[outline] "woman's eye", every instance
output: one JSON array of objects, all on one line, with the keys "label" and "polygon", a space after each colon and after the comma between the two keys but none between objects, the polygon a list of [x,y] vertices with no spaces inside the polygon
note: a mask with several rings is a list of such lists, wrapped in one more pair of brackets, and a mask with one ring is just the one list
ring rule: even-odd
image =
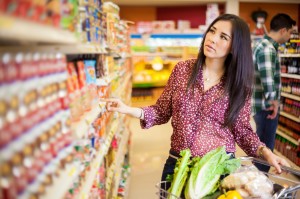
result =
[{"label": "woman's eye", "polygon": [[212,29],[210,29],[209,32],[213,33],[216,32]]},{"label": "woman's eye", "polygon": [[222,35],[221,34],[221,39],[226,40],[228,40],[227,37],[226,37]]}]

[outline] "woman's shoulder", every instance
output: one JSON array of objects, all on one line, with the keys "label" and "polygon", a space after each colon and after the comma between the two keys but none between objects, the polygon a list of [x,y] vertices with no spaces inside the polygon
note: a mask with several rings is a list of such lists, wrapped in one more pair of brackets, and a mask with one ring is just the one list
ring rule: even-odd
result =
[{"label": "woman's shoulder", "polygon": [[176,65],[174,69],[174,70],[184,72],[190,72],[193,67],[193,66],[196,62],[196,59],[186,59],[188,60],[179,61]]}]

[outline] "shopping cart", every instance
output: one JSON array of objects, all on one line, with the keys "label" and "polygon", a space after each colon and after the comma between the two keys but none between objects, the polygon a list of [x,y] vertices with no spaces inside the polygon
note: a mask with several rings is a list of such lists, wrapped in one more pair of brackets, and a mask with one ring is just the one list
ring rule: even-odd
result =
[{"label": "shopping cart", "polygon": [[[298,170],[288,167],[282,166],[282,170],[289,173],[290,174],[294,175],[296,179],[299,178],[299,180],[292,180],[282,176],[275,174],[262,172],[265,173],[272,182],[273,184],[273,195],[272,199],[300,199],[300,170]],[[160,182],[155,185],[157,189],[156,195],[161,199],[166,199],[171,197],[169,196],[173,196],[172,198],[180,199],[184,199],[180,197],[177,197],[171,194],[166,191],[167,183],[169,183],[170,182],[163,181],[161,182]],[[238,157],[241,161],[242,166],[257,164],[260,164],[270,166],[266,161],[256,158],[246,156],[244,157]],[[210,196],[204,198],[207,199],[216,199],[221,193],[222,192],[218,191],[216,193]]]}]

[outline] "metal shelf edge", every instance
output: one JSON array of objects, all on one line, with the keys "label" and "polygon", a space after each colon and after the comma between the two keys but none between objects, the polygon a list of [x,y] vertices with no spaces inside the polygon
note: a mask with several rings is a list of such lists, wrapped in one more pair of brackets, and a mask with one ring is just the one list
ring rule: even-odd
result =
[{"label": "metal shelf edge", "polygon": [[285,138],[294,144],[298,146],[299,144],[299,142],[293,138],[281,131],[282,130],[277,129],[276,131],[276,135],[277,134]]},{"label": "metal shelf edge", "polygon": [[300,122],[300,118],[297,117],[285,112],[281,111],[280,114],[281,115],[290,119],[299,123]]},{"label": "metal shelf edge", "polygon": [[55,43],[72,44],[77,43],[77,39],[73,33],[69,31],[60,29],[47,25],[41,24],[27,20],[22,19],[13,17],[0,13],[0,38],[6,40],[33,42]]},{"label": "metal shelf edge", "polygon": [[281,94],[284,98],[285,97],[295,100],[300,101],[300,96],[294,95],[289,93],[281,92]]},{"label": "metal shelf edge", "polygon": [[296,79],[300,79],[300,75],[292,74],[285,73],[281,73],[281,77],[292,78]]}]

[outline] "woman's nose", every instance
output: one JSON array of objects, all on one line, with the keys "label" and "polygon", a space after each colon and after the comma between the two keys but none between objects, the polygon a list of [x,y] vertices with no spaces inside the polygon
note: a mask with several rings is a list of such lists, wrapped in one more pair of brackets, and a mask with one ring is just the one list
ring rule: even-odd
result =
[{"label": "woman's nose", "polygon": [[208,38],[211,43],[216,43],[216,37],[215,36],[211,36]]}]

